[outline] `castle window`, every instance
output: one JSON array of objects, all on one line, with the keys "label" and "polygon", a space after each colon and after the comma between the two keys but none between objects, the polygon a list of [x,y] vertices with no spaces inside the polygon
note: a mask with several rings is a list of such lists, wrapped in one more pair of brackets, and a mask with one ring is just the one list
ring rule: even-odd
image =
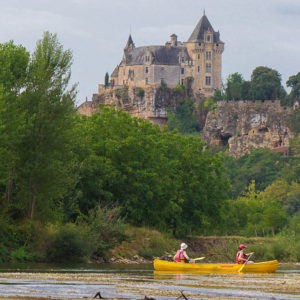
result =
[{"label": "castle window", "polygon": [[181,74],[184,74],[184,68],[181,68]]},{"label": "castle window", "polygon": [[148,67],[145,68],[145,73],[148,73],[149,71]]},{"label": "castle window", "polygon": [[198,61],[200,58],[200,54],[198,54]]},{"label": "castle window", "polygon": [[181,85],[184,85],[184,79],[181,79]]},{"label": "castle window", "polygon": [[150,56],[145,56],[145,60],[146,62],[150,62]]},{"label": "castle window", "polygon": [[211,41],[211,36],[209,35],[207,35],[206,41],[209,42]]},{"label": "castle window", "polygon": [[210,76],[206,76],[205,78],[205,82],[206,86],[210,86],[211,84],[211,77]]},{"label": "castle window", "polygon": [[206,60],[211,60],[211,53],[212,52],[208,51],[206,53]]},{"label": "castle window", "polygon": [[148,82],[148,78],[145,78],[145,83],[147,86]]},{"label": "castle window", "polygon": [[208,63],[207,62],[205,70],[207,74],[208,73],[211,73],[211,65],[212,64]]},{"label": "castle window", "polygon": [[181,61],[183,64],[184,60],[184,57],[181,57]]},{"label": "castle window", "polygon": [[200,73],[200,66],[198,66],[197,69],[198,69],[198,73]]}]

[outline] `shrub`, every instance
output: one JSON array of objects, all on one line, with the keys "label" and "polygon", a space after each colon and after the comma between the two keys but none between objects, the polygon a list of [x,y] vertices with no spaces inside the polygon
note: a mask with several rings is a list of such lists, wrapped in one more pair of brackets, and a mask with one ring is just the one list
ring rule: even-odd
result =
[{"label": "shrub", "polygon": [[22,262],[31,261],[33,258],[32,254],[29,253],[25,247],[26,246],[23,246],[12,252],[11,251],[10,257],[13,261],[20,262]]},{"label": "shrub", "polygon": [[83,231],[77,226],[71,223],[67,223],[60,228],[54,235],[47,250],[47,260],[55,262],[76,261],[84,261],[89,254],[90,248],[90,243]]},{"label": "shrub", "polygon": [[1,243],[0,244],[0,263],[6,262],[8,261],[10,257],[8,249]]},{"label": "shrub", "polygon": [[185,93],[185,86],[178,84],[173,88],[173,92],[180,95],[184,95]]},{"label": "shrub", "polygon": [[106,207],[107,208],[99,208],[96,210],[90,212],[88,220],[88,232],[93,245],[92,248],[93,248],[92,252],[93,256],[105,256],[105,251],[114,247],[123,241],[128,240],[129,236],[125,232],[126,226],[123,221],[120,217],[120,208],[115,208],[111,209]]},{"label": "shrub", "polygon": [[296,257],[296,259],[299,263],[300,259],[300,241],[298,241],[295,246],[294,252]]},{"label": "shrub", "polygon": [[138,250],[138,254],[143,257],[150,259],[154,257],[159,257],[165,255],[166,252],[174,249],[170,249],[170,247],[175,247],[178,245],[171,245],[174,244],[174,240],[171,239],[160,233],[155,233],[154,231],[154,234],[149,238],[145,239],[143,244]]},{"label": "shrub", "polygon": [[143,88],[139,87],[138,86],[136,92],[137,96],[143,98],[145,94],[145,92]]},{"label": "shrub", "polygon": [[273,248],[274,258],[280,260],[288,260],[290,255],[289,250],[287,246],[286,240],[282,239],[280,239],[273,243],[272,248]]},{"label": "shrub", "polygon": [[160,87],[162,91],[166,91],[167,89],[167,85],[162,79]]}]

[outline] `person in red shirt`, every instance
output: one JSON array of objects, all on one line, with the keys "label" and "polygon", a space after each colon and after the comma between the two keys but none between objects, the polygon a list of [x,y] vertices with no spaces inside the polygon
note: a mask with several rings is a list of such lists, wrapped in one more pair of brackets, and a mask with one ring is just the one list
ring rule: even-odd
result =
[{"label": "person in red shirt", "polygon": [[252,264],[255,262],[251,261],[248,261],[247,260],[250,255],[254,254],[252,253],[254,252],[246,254],[245,251],[246,247],[247,248],[244,244],[240,244],[242,245],[239,245],[238,250],[236,257],[236,263],[239,264],[245,264],[246,262],[247,261],[247,264]]},{"label": "person in red shirt", "polygon": [[180,263],[194,263],[194,260],[191,260],[187,254],[185,250],[188,246],[184,243],[181,243],[180,248],[180,250],[178,250],[173,258],[174,261]]}]

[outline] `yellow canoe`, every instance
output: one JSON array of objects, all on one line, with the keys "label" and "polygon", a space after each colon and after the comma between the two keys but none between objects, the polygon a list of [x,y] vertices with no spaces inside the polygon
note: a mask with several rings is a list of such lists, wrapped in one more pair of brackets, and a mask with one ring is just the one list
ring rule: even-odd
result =
[{"label": "yellow canoe", "polygon": [[[187,272],[217,272],[230,273],[239,272],[242,266],[241,264],[202,264],[182,263],[172,262],[155,259],[154,262],[154,268],[156,271]],[[262,262],[251,264],[247,264],[242,268],[242,273],[272,273],[276,271],[278,267],[278,263],[277,259],[272,261]]]}]

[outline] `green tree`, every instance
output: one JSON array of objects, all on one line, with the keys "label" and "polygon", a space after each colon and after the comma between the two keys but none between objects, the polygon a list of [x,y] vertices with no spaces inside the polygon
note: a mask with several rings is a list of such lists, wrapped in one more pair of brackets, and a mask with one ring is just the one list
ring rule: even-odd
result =
[{"label": "green tree", "polygon": [[[287,124],[290,129],[295,133],[297,134],[300,133],[300,110],[299,108],[295,110],[289,115],[289,116],[287,120]],[[290,141],[291,150],[294,151],[296,150],[295,147],[299,138],[300,137],[296,136]]]},{"label": "green tree", "polygon": [[242,85],[244,81],[242,75],[238,73],[234,73],[230,75],[229,75],[227,79],[225,92],[226,91],[227,100],[241,100],[242,98]]},{"label": "green tree", "polygon": [[[243,200],[247,207],[247,218],[248,222],[247,223],[247,232],[248,234],[258,236],[260,230],[261,231],[262,231],[261,226],[261,222],[263,218],[262,214],[263,212],[263,204],[261,200],[260,192],[256,192],[255,182],[253,179],[252,181],[247,188],[245,192],[244,191],[238,199]],[[261,235],[264,232],[260,232]]]},{"label": "green tree", "polygon": [[216,101],[222,101],[226,99],[226,94],[224,94],[223,90],[219,89],[216,89],[214,95],[215,102]]},{"label": "green tree", "polygon": [[105,87],[106,89],[109,85],[109,76],[108,72],[106,72],[104,82]]},{"label": "green tree", "polygon": [[197,122],[193,107],[193,102],[190,98],[186,98],[179,101],[179,102],[176,107],[176,109],[174,113],[170,112],[168,112],[168,129],[171,131],[175,129],[179,130],[181,133],[186,134],[193,133],[199,131],[200,129],[199,123]]},{"label": "green tree", "polygon": [[251,89],[251,82],[249,81],[243,81],[241,85],[241,99],[244,100],[252,100]]},{"label": "green tree", "polygon": [[0,137],[1,141],[0,146],[0,191],[1,189],[1,183],[4,188],[5,199],[7,204],[11,202],[11,198],[14,191],[14,186],[16,175],[16,165],[19,159],[18,152],[20,145],[20,141],[24,133],[24,126],[25,122],[24,118],[24,114],[20,106],[20,99],[19,95],[25,83],[27,67],[29,59],[29,54],[24,47],[14,45],[12,41],[4,44],[0,44]]},{"label": "green tree", "polygon": [[299,99],[300,93],[300,73],[299,71],[296,75],[290,76],[286,83],[288,87],[292,88],[291,89],[291,94],[293,98]]},{"label": "green tree", "polygon": [[266,67],[260,66],[253,70],[251,77],[251,88],[254,101],[255,100],[274,100],[279,99],[282,94],[281,79],[281,75],[276,70]]},{"label": "green tree", "polygon": [[278,202],[272,201],[270,200],[265,203],[264,207],[263,216],[264,224],[271,230],[272,234],[272,236],[275,236],[275,233],[285,225],[287,221],[287,215],[283,208],[282,208]]},{"label": "green tree", "polygon": [[158,229],[171,230],[177,235],[185,234],[188,232],[199,231],[204,227],[208,229],[215,221],[215,217],[219,212],[221,204],[226,198],[227,181],[223,177],[222,157],[214,156],[203,150],[204,145],[199,138],[192,136],[184,136],[179,133],[160,130],[158,126],[144,120],[130,117],[127,113],[108,107],[101,106],[101,111],[88,118],[81,118],[80,122],[83,130],[80,140],[79,176],[79,180],[76,186],[80,211],[87,216],[89,210],[99,206],[111,204],[120,206],[122,214],[130,224],[152,226]]},{"label": "green tree", "polygon": [[72,56],[71,51],[63,50],[63,46],[58,41],[56,35],[45,32],[43,38],[37,42],[36,49],[31,58],[29,65],[29,71],[25,90],[21,97],[21,107],[25,114],[26,128],[26,133],[22,139],[20,147],[20,156],[18,172],[19,192],[18,197],[19,203],[26,204],[28,218],[33,218],[37,210],[44,220],[43,214],[49,212],[49,208],[54,208],[54,201],[58,201],[66,192],[72,171],[71,167],[72,154],[71,150],[72,140],[74,101],[76,93],[75,86],[68,90],[69,81],[71,72]]},{"label": "green tree", "polygon": [[216,102],[211,97],[207,97],[204,103],[204,107],[208,109],[210,111],[214,111],[217,107],[218,106]]}]

